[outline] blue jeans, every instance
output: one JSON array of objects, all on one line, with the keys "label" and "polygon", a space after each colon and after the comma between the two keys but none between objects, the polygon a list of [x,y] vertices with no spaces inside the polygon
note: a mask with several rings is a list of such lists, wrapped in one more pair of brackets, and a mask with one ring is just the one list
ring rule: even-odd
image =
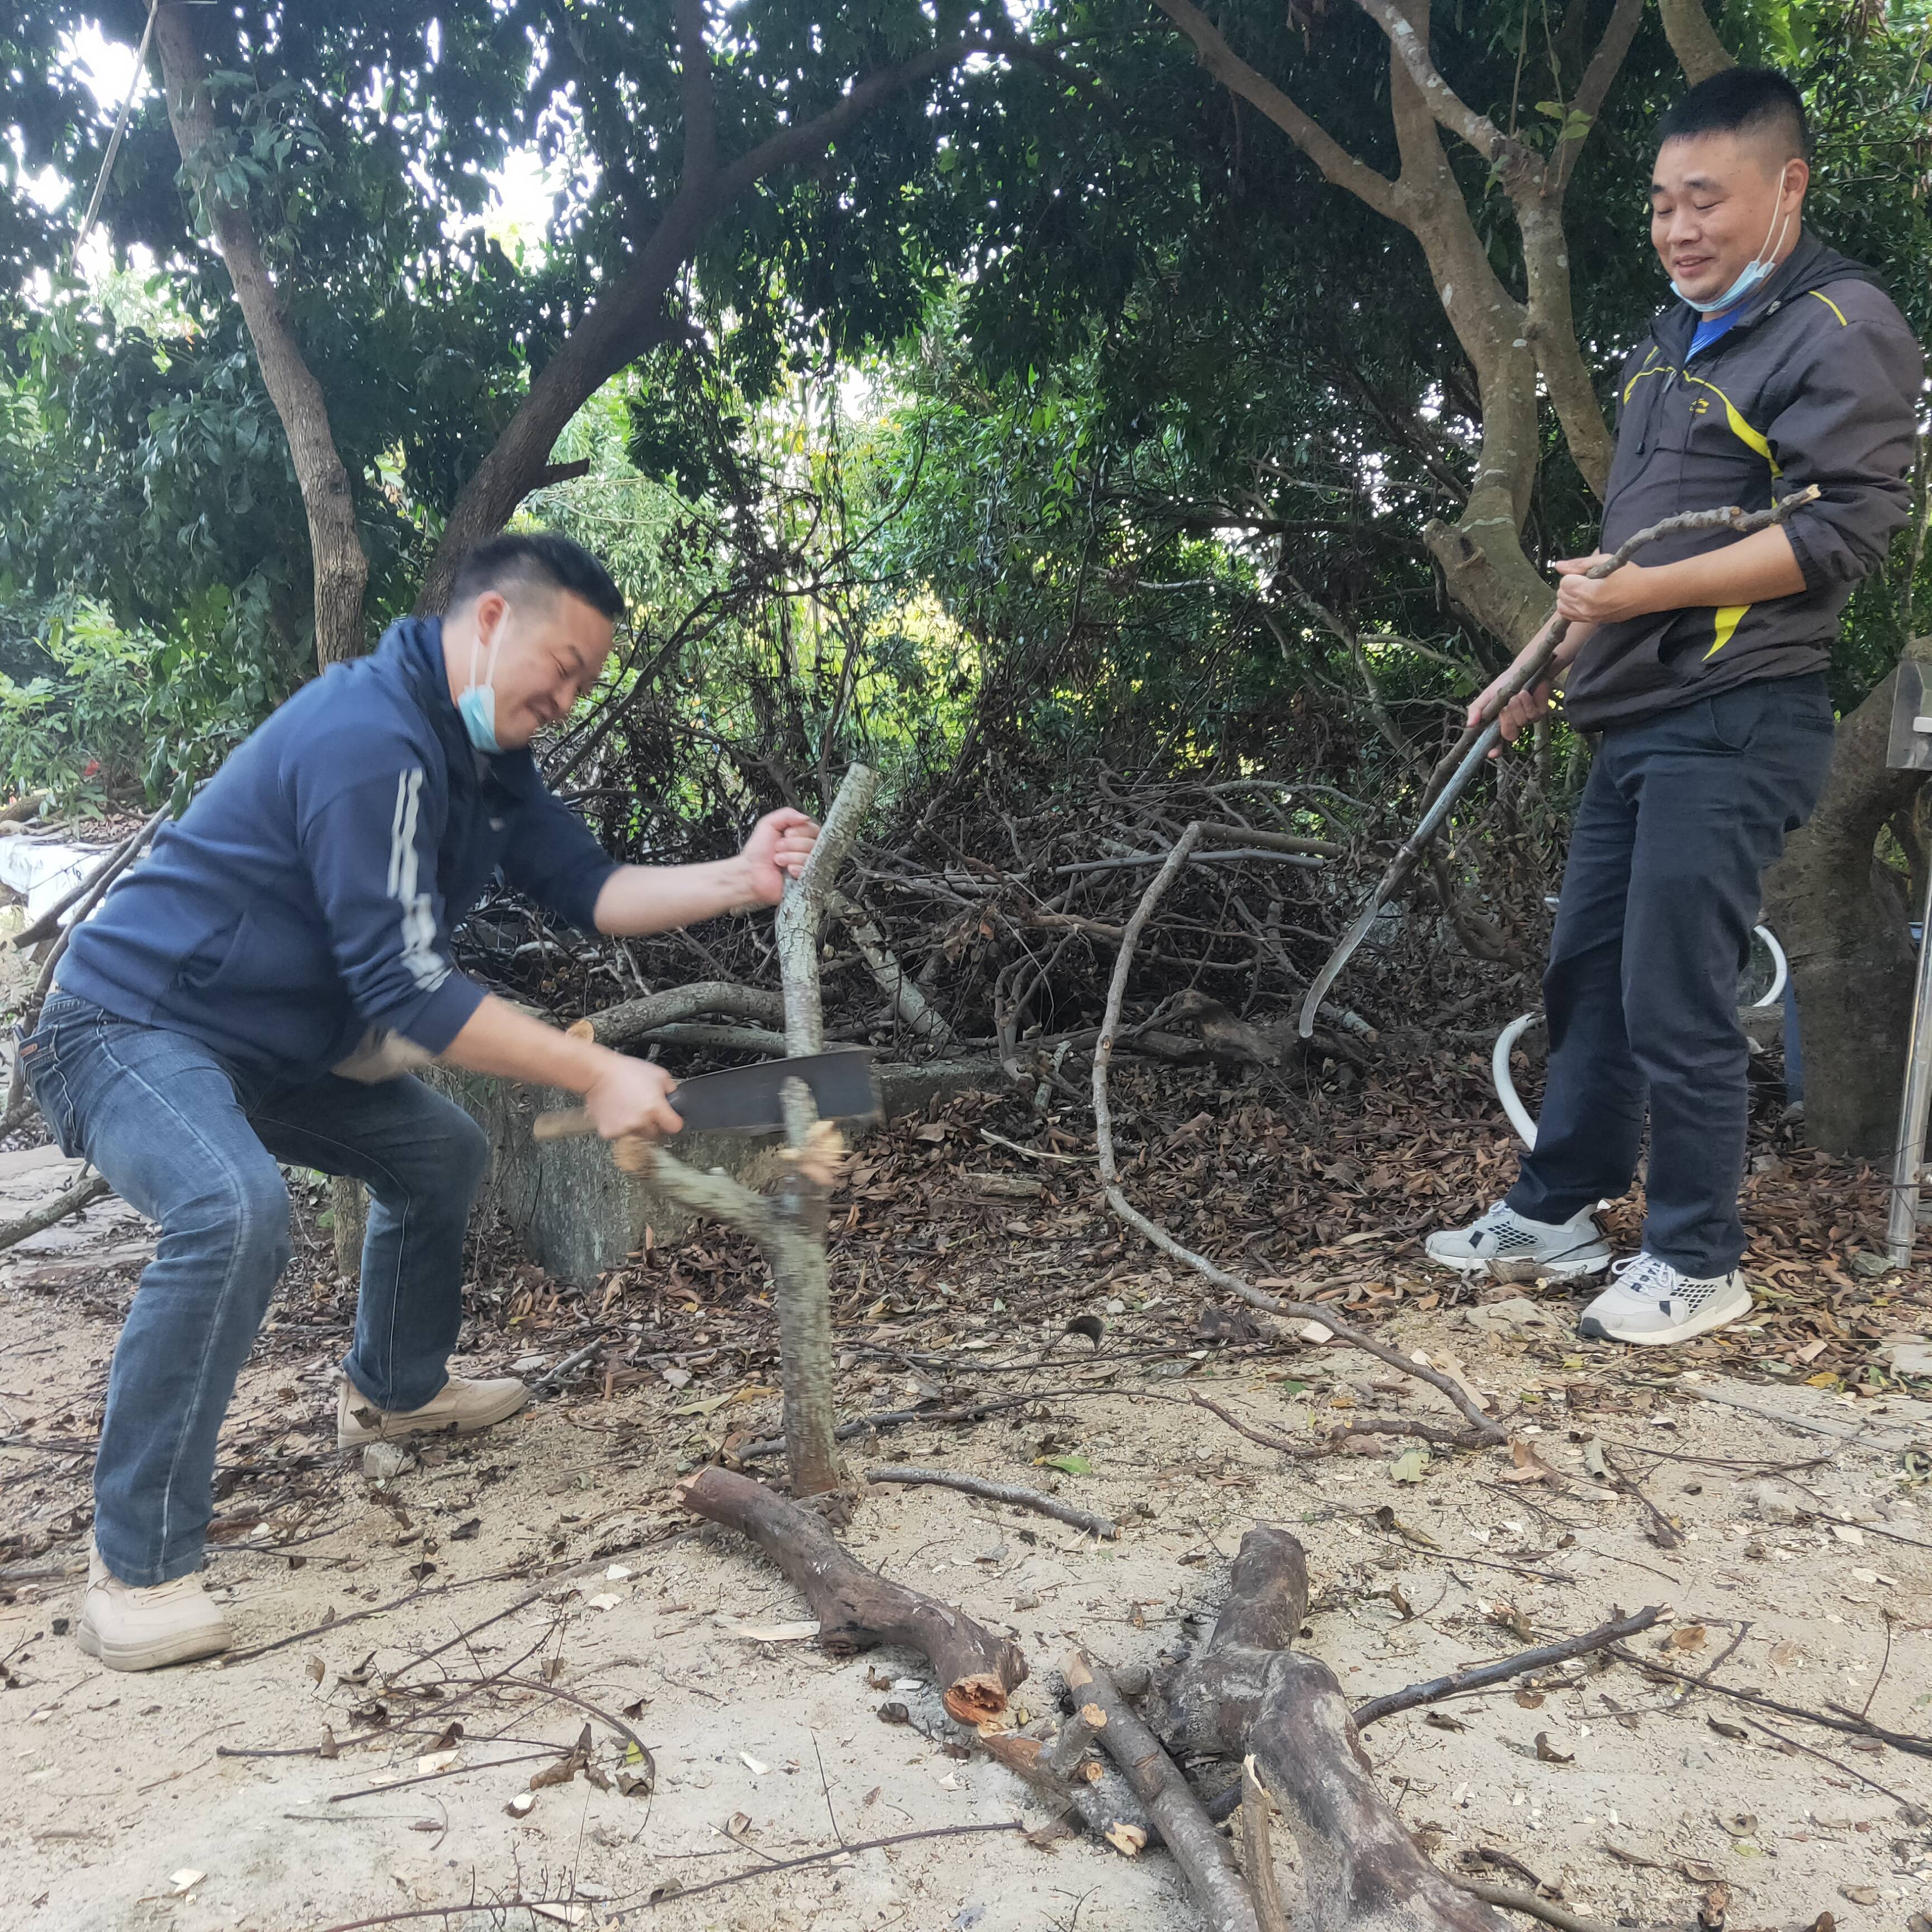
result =
[{"label": "blue jeans", "polygon": [[1817,674],[1748,683],[1659,716],[1604,730],[1575,820],[1544,990],[1550,1045],[1549,1069],[1534,1150],[1525,1156],[1508,1204],[1526,1217],[1558,1222],[1630,1186],[1648,1114],[1645,1249],[1693,1277],[1723,1276],[1738,1266],[1745,1242],[1737,1203],[1747,1148],[1748,1047],[1737,1013],[1737,984],[1748,956],[1763,875],[1816,803],[1832,754],[1833,719],[1824,676]]},{"label": "blue jeans", "polygon": [[488,1138],[464,1112],[411,1077],[368,1086],[333,1077],[294,1085],[230,1066],[188,1035],[119,1019],[56,988],[22,1052],[30,1087],[64,1152],[85,1155],[124,1199],[161,1227],[157,1254],[143,1275],[113,1358],[94,1474],[96,1545],[108,1569],[128,1585],[152,1587],[197,1568],[211,1513],[218,1436],[238,1377],[291,1252],[289,1198],[278,1161],[361,1180],[371,1193],[354,1341],[343,1367],[351,1384],[379,1409],[405,1412],[427,1402],[442,1388],[460,1326],[463,1244],[470,1204],[488,1165]]}]

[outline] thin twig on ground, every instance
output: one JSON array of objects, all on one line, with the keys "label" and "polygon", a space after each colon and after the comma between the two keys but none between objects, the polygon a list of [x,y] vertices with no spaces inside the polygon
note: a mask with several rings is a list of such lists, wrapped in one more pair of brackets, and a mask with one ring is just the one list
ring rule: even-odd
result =
[{"label": "thin twig on ground", "polygon": [[1564,1932],[1612,1932],[1602,1922],[1585,1918],[1554,1902],[1546,1901],[1526,1892],[1447,1875],[1453,1883],[1490,1905],[1537,1918]]},{"label": "thin twig on ground", "polygon": [[[626,1894],[603,1902],[608,1910],[643,1910],[684,1900],[763,1876],[800,1868],[843,1856],[934,1839],[1026,1830],[1023,1820],[964,1823],[910,1832],[869,1840],[832,1846],[811,1854],[753,1865],[720,1879],[654,1896],[646,1894]],[[562,1912],[574,1905],[572,1899],[538,1900],[477,1900],[413,1909],[367,1918],[324,1928],[324,1932],[371,1932],[374,1928],[400,1924],[548,1905]]]},{"label": "thin twig on ground", "polygon": [[1839,1718],[1785,1703],[1751,1690],[1721,1684],[1675,1669],[1657,1659],[1642,1658],[1619,1646],[1612,1646],[1610,1654],[1646,1672],[1658,1672],[1690,1685],[1844,1734],[1873,1738],[1910,1754],[1932,1759],[1932,1738],[1895,1732],[1850,1713]]},{"label": "thin twig on ground", "polygon": [[1357,1706],[1352,1714],[1358,1732],[1382,1718],[1505,1681],[1531,1671],[1612,1648],[1622,1640],[1652,1628],[1664,1615],[1662,1607],[1652,1605],[1628,1617],[1613,1620],[1588,1631],[1520,1652],[1510,1657],[1430,1680],[1418,1682]]},{"label": "thin twig on ground", "polygon": [[1400,1350],[1348,1324],[1327,1306],[1278,1299],[1184,1246],[1132,1206],[1120,1186],[1108,1088],[1108,1071],[1135,951],[1154,911],[1198,841],[1202,828],[1198,822],[1189,825],[1143,894],[1121,938],[1094,1060],[1093,1094],[1100,1177],[1106,1198],[1114,1214],[1162,1252],[1187,1265],[1214,1286],[1267,1312],[1319,1324],[1329,1335],[1438,1390],[1470,1424],[1476,1441],[1486,1446],[1507,1441],[1507,1429],[1487,1416],[1456,1380],[1406,1357]]},{"label": "thin twig on ground", "polygon": [[1096,1537],[1112,1540],[1119,1537],[1119,1526],[1112,1520],[1026,1487],[946,1470],[921,1468],[901,1466],[881,1466],[866,1471],[868,1483],[931,1485],[950,1488],[971,1496],[1046,1515]]}]

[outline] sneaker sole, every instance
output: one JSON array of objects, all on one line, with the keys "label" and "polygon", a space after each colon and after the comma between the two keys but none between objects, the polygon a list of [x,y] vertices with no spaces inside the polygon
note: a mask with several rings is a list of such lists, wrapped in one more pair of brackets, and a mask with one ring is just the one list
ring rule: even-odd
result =
[{"label": "sneaker sole", "polygon": [[1580,1322],[1578,1332],[1580,1338],[1616,1342],[1628,1346],[1667,1346],[1691,1339],[1742,1320],[1752,1312],[1755,1305],[1747,1290],[1739,1299],[1710,1308],[1669,1329],[1619,1335],[1587,1313]]},{"label": "sneaker sole", "polygon": [[1601,1274],[1609,1268],[1612,1258],[1610,1252],[1570,1260],[1443,1256],[1425,1252],[1430,1264],[1464,1276],[1487,1275],[1502,1281],[1519,1282],[1540,1279],[1560,1280]]},{"label": "sneaker sole", "polygon": [[359,1430],[348,1435],[338,1428],[338,1447],[339,1450],[360,1449],[380,1442],[394,1442],[417,1435],[468,1435],[495,1426],[521,1412],[531,1399],[526,1390],[507,1406],[462,1420],[398,1425],[381,1431]]},{"label": "sneaker sole", "polygon": [[225,1629],[218,1634],[206,1633],[198,1636],[185,1634],[170,1641],[140,1645],[104,1644],[92,1625],[83,1618],[74,1633],[79,1648],[110,1669],[124,1672],[140,1672],[166,1667],[219,1654],[229,1648],[232,1637]]}]

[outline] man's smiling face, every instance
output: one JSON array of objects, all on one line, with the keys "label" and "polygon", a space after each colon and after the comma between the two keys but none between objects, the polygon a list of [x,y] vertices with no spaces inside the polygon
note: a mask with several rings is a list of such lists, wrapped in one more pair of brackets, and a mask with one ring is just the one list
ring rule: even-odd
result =
[{"label": "man's smiling face", "polygon": [[1680,136],[1665,142],[1658,153],[1652,188],[1652,238],[1666,272],[1683,294],[1697,301],[1710,301],[1730,288],[1744,268],[1774,243],[1780,260],[1796,245],[1809,170],[1778,128]]},{"label": "man's smiling face", "polygon": [[[494,692],[495,737],[505,749],[526,746],[538,730],[566,717],[599,676],[612,645],[613,623],[580,598],[566,591],[528,582],[512,586],[508,595],[494,590],[483,592],[468,612],[452,614],[458,636],[474,638],[478,676],[486,669]],[[454,695],[466,681],[469,651],[460,647],[452,663]]]}]

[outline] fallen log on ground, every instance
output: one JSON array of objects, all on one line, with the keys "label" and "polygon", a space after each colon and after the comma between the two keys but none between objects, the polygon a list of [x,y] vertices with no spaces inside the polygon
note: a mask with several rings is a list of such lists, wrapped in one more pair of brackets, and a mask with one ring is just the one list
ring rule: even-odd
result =
[{"label": "fallen log on ground", "polygon": [[836,1654],[849,1654],[882,1644],[903,1645],[922,1652],[932,1664],[947,1712],[962,1724],[975,1725],[1005,1712],[1010,1694],[1028,1675],[1023,1654],[1012,1640],[994,1634],[950,1604],[878,1576],[844,1550],[820,1516],[788,1502],[749,1478],[713,1466],[700,1471],[680,1486],[680,1500],[692,1513],[740,1532],[758,1545],[804,1595],[820,1625],[819,1641]]},{"label": "fallen log on ground", "polygon": [[[1431,1865],[1378,1790],[1334,1674],[1325,1664],[1291,1650],[1307,1606],[1306,1556],[1297,1538],[1271,1526],[1259,1526],[1244,1536],[1233,1568],[1230,1592],[1208,1641],[1159,1688],[1162,1710],[1149,1709],[1168,1750],[1181,1757],[1220,1756],[1239,1763],[1251,1755],[1289,1823],[1301,1856],[1307,1904],[1302,1924],[1319,1932],[1498,1932],[1501,1923],[1487,1906]],[[1112,1749],[1114,1713],[1100,1736]],[[1212,1918],[1220,1901],[1202,1899]]]}]

